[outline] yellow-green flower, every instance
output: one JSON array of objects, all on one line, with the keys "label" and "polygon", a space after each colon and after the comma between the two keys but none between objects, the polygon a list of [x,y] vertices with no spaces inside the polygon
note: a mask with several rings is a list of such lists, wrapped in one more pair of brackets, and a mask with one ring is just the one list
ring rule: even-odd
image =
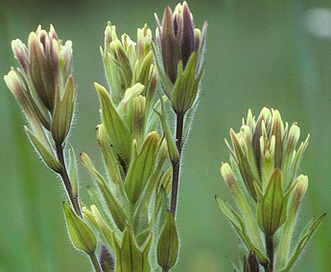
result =
[{"label": "yellow-green flower", "polygon": [[[233,197],[239,210],[239,214],[225,201],[218,197],[216,199],[221,210],[235,229],[249,252],[255,256],[260,265],[264,267],[265,271],[289,271],[299,256],[307,242],[317,230],[324,218],[325,214],[307,224],[296,243],[292,242],[294,228],[296,224],[299,208],[308,186],[308,176],[298,174],[298,167],[308,143],[309,137],[297,147],[300,135],[300,129],[295,123],[290,126],[282,120],[280,113],[273,109],[263,108],[257,120],[249,109],[246,121],[244,119],[238,134],[231,128],[230,133],[232,145],[226,142],[230,151],[230,164],[224,162],[221,166],[221,174]],[[253,265],[255,271],[259,271],[259,267],[250,263],[248,258],[244,263],[244,272]]]}]

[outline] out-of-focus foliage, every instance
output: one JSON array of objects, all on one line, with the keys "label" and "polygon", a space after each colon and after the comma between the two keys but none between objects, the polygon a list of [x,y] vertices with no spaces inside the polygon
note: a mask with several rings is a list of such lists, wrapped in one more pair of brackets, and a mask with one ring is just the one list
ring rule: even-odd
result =
[{"label": "out-of-focus foliage", "polygon": [[[210,1],[191,0],[189,4],[197,26],[201,26],[206,18],[209,25],[207,41],[206,64],[202,87],[203,95],[190,139],[186,147],[178,211],[178,226],[181,239],[181,252],[176,271],[231,271],[231,265],[226,256],[235,256],[240,250],[234,232],[219,211],[214,199],[216,193],[227,199],[231,199],[219,174],[220,161],[228,161],[228,152],[223,140],[228,134],[229,128],[234,127],[250,107],[256,113],[264,106],[278,108],[286,120],[299,122],[303,135],[311,134],[311,141],[302,163],[302,172],[309,176],[309,187],[301,214],[303,222],[324,212],[330,213],[331,170],[331,124],[328,120],[331,116],[331,2],[320,0],[296,1],[240,1],[236,0]],[[64,195],[57,179],[35,157],[22,128],[24,122],[16,102],[1,79],[0,84],[0,167],[0,271],[90,271],[88,260],[79,252],[75,251],[67,238],[61,205]],[[178,1],[165,1],[152,3],[148,1],[85,1],[0,0],[0,74],[4,76],[15,62],[10,49],[10,41],[17,38],[26,40],[30,31],[34,31],[39,24],[46,28],[52,23],[63,40],[73,40],[73,60],[74,74],[79,86],[76,120],[71,142],[78,152],[87,152],[97,165],[100,156],[95,139],[95,125],[99,123],[98,100],[93,87],[93,81],[105,83],[99,47],[103,45],[103,33],[107,20],[116,25],[119,33],[125,32],[134,37],[136,29],[146,23],[155,30],[154,12],[161,13],[166,5],[175,6]],[[305,254],[293,271],[331,271],[330,259],[331,253],[331,220],[328,215]],[[84,201],[89,202],[85,187],[92,182],[81,166]]]}]

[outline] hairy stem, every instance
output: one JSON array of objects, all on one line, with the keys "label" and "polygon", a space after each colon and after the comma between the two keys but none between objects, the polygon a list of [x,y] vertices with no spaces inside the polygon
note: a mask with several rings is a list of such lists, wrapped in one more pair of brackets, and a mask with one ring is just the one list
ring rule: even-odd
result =
[{"label": "hairy stem", "polygon": [[62,179],[66,192],[73,207],[77,215],[81,217],[82,215],[79,203],[78,202],[78,195],[74,195],[73,192],[66,166],[64,159],[63,148],[62,144],[56,143],[56,150],[58,159],[62,167],[61,172],[59,173]]},{"label": "hairy stem", "polygon": [[170,210],[175,218],[176,215],[177,203],[179,186],[180,176],[181,156],[183,144],[183,134],[184,118],[184,114],[178,113],[176,115],[176,146],[178,151],[179,157],[179,158],[178,162],[173,162],[172,181],[171,203],[171,204]]},{"label": "hairy stem", "polygon": [[90,260],[95,272],[101,272],[103,271],[100,265],[95,253],[89,256],[90,258]]},{"label": "hairy stem", "polygon": [[273,234],[270,235],[268,234],[265,235],[265,240],[266,246],[267,256],[269,259],[269,263],[267,267],[266,272],[273,272],[274,256],[274,243]]}]

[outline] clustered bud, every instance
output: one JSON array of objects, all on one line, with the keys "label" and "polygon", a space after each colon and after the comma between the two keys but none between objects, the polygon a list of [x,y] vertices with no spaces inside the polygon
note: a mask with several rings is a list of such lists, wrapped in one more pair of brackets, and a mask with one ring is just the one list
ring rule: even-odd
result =
[{"label": "clustered bud", "polygon": [[196,100],[203,71],[203,54],[206,36],[207,26],[207,22],[204,23],[202,30],[195,29],[193,17],[185,0],[182,4],[178,4],[173,13],[170,7],[167,7],[164,12],[162,25],[155,14],[157,24],[156,39],[159,52],[156,52],[156,60],[160,76],[160,80],[165,93],[171,101],[174,111],[179,114],[185,114],[192,106]]},{"label": "clustered bud", "polygon": [[[298,176],[298,167],[308,143],[309,137],[297,147],[300,135],[300,130],[296,123],[289,127],[287,123],[283,122],[280,114],[277,110],[264,108],[256,120],[249,109],[246,122],[243,121],[240,131],[236,133],[231,128],[230,133],[232,147],[226,140],[231,156],[231,166],[227,163],[221,164],[221,173],[235,200],[241,214],[236,213],[227,203],[219,198],[217,200],[220,207],[242,239],[248,250],[254,253],[259,263],[270,271],[276,264],[277,270],[291,267],[304,247],[291,248],[291,241],[299,207],[308,186],[308,178],[302,174]],[[309,238],[315,232],[325,215],[323,215],[312,225],[306,226],[309,230]],[[276,232],[280,239],[276,256],[273,261],[270,255],[276,253],[273,249],[273,237]],[[307,236],[302,234],[298,243],[306,240]],[[265,237],[261,237],[260,229]],[[266,239],[265,243],[261,242]]]},{"label": "clustered bud", "polygon": [[[168,153],[165,137],[156,131],[159,119],[157,113],[163,102],[163,98],[159,99],[154,95],[157,81],[156,68],[153,63],[152,40],[151,32],[147,25],[137,31],[137,42],[133,41],[128,35],[122,35],[121,42],[117,37],[115,26],[108,23],[105,32],[105,44],[101,52],[103,58],[109,90],[95,82],[95,88],[99,97],[101,108],[101,119],[102,123],[97,126],[97,141],[100,148],[108,177],[104,177],[94,166],[87,154],[81,153],[81,161],[93,178],[96,186],[89,190],[93,204],[89,207],[83,207],[83,216],[98,230],[102,242],[115,259],[115,271],[153,271],[158,264],[150,261],[151,250],[155,255],[157,245],[161,248],[162,258],[168,258],[168,247],[178,250],[177,234],[174,219],[166,214],[166,205],[169,192],[170,169],[167,165]],[[177,251],[170,260],[169,266],[174,266],[177,259]],[[169,245],[168,232],[169,228],[176,233],[172,234],[171,239],[175,241]]]},{"label": "clustered bud", "polygon": [[[30,33],[27,46],[19,40],[12,41],[12,50],[21,67],[11,70],[5,77],[6,84],[19,103],[28,119],[30,127],[25,130],[32,144],[48,166],[60,175],[71,203],[64,202],[63,209],[69,235],[75,248],[85,252],[89,256],[95,271],[101,271],[101,266],[117,271],[153,271],[157,270],[168,271],[174,267],[178,259],[179,243],[174,205],[178,203],[169,197],[170,191],[177,187],[170,179],[177,176],[177,186],[179,182],[179,170],[181,150],[190,127],[193,113],[189,117],[185,115],[195,104],[203,72],[203,55],[207,26],[205,22],[202,31],[195,29],[193,18],[186,2],[177,5],[173,13],[169,6],[165,9],[162,26],[157,18],[156,42],[159,49],[153,44],[152,33],[146,24],[137,30],[137,41],[135,42],[125,33],[118,39],[115,26],[109,22],[104,32],[104,46],[100,49],[108,86],[104,87],[95,82],[95,86],[100,102],[101,123],[96,128],[97,143],[100,148],[107,176],[102,176],[86,153],[80,153],[81,162],[93,178],[94,185],[88,189],[93,204],[89,207],[80,205],[78,194],[78,177],[75,152],[66,140],[71,126],[77,89],[72,76],[72,41],[61,42],[51,24],[49,33],[39,26],[35,32]],[[178,120],[180,136],[173,137],[168,121],[166,104],[169,100],[175,113],[181,116]],[[165,95],[155,96],[158,79],[160,79]],[[105,261],[106,265],[101,265],[95,253],[99,246],[102,250],[101,261]],[[98,233],[99,242],[93,231]],[[63,152],[69,146],[67,155]]]},{"label": "clustered bud", "polygon": [[21,65],[15,71],[14,67],[5,78],[8,87],[17,99],[28,116],[28,119],[32,114],[48,131],[50,129],[58,142],[63,142],[69,130],[73,114],[74,101],[76,90],[71,72],[72,68],[72,44],[69,40],[63,45],[61,40],[59,40],[57,35],[53,26],[51,25],[49,34],[39,26],[36,32],[32,32],[29,37],[28,47],[17,39],[12,42],[12,47],[15,57]]},{"label": "clustered bud", "polygon": [[53,26],[51,24],[49,34],[39,26],[36,31],[30,33],[27,46],[18,39],[12,41],[12,49],[15,57],[20,64],[20,68],[12,68],[10,72],[4,78],[8,87],[18,101],[26,116],[30,124],[32,131],[26,128],[27,133],[31,141],[49,167],[58,172],[58,168],[54,166],[54,161],[52,145],[45,132],[50,131],[54,142],[60,145],[64,142],[70,129],[73,117],[75,100],[77,88],[75,86],[72,74],[72,45],[71,41],[62,42],[58,37]]}]

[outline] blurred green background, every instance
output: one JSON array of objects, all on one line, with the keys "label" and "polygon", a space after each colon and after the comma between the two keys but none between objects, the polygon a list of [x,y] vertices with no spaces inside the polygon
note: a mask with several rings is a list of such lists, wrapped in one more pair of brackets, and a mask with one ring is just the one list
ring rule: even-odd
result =
[{"label": "blurred green background", "polygon": [[[207,41],[206,66],[203,82],[203,96],[189,140],[186,146],[180,193],[178,221],[181,238],[181,256],[175,271],[193,272],[208,271],[232,271],[228,258],[237,262],[240,248],[237,237],[219,210],[214,199],[215,193],[229,200],[230,196],[219,174],[219,166],[222,161],[228,161],[229,156],[224,141],[231,127],[238,131],[242,119],[250,107],[257,116],[263,106],[277,108],[289,123],[298,122],[302,132],[302,140],[311,132],[311,140],[302,165],[302,173],[308,174],[310,183],[300,216],[298,234],[308,220],[325,212],[329,214],[293,271],[331,271],[331,113],[331,2],[326,0],[285,1],[241,0],[205,1],[192,0],[188,2],[195,19],[196,26],[200,28],[206,18],[209,24]],[[73,249],[67,238],[61,205],[65,195],[58,179],[43,166],[30,146],[22,128],[25,121],[17,104],[1,79],[0,82],[0,272],[73,271],[92,271],[89,262],[83,254]],[[0,0],[0,76],[6,74],[12,66],[18,66],[11,53],[10,41],[19,38],[26,43],[30,31],[34,31],[40,23],[46,29],[53,23],[61,40],[72,40],[74,51],[74,74],[79,86],[79,91],[75,127],[71,135],[71,141],[77,152],[86,152],[97,162],[99,156],[94,129],[99,120],[97,95],[93,89],[93,82],[105,83],[98,46],[103,45],[103,30],[108,19],[117,26],[118,35],[126,31],[135,41],[136,29],[146,23],[155,30],[154,11],[161,17],[166,5],[175,6],[177,1],[131,1],[127,0],[85,1]],[[91,181],[82,168],[82,193],[86,200],[85,188]]]}]

